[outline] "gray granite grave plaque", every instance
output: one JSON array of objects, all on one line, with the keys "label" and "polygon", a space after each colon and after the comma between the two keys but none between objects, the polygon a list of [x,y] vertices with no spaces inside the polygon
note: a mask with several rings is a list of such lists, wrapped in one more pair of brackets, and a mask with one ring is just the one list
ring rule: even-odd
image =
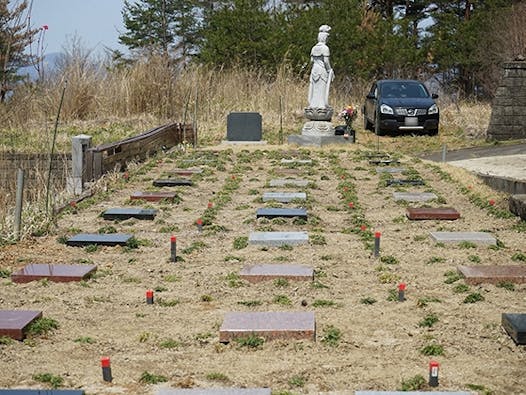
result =
[{"label": "gray granite grave plaque", "polygon": [[70,238],[65,242],[69,246],[78,246],[97,245],[114,246],[118,245],[125,246],[129,240],[133,237],[131,234],[91,234],[81,233]]},{"label": "gray granite grave plaque", "polygon": [[249,236],[249,243],[255,245],[275,246],[292,245],[297,245],[304,244],[308,243],[309,239],[307,232],[251,232]]},{"label": "gray granite grave plaque", "polygon": [[489,245],[496,245],[497,241],[495,237],[488,233],[484,232],[431,232],[430,235],[433,240],[437,242],[448,243],[452,243],[471,242],[476,244]]},{"label": "gray granite grave plaque", "polygon": [[260,141],[262,138],[262,115],[256,112],[231,112],[227,117],[227,141]]},{"label": "gray granite grave plaque", "polygon": [[408,170],[406,169],[408,168],[398,167],[377,167],[376,170],[377,173],[388,173],[393,174],[398,173],[402,173]]},{"label": "gray granite grave plaque", "polygon": [[106,220],[125,220],[130,218],[134,218],[142,220],[153,220],[157,214],[157,210],[153,209],[127,208],[110,208],[103,213],[103,218]]},{"label": "gray granite grave plaque", "polygon": [[312,164],[312,160],[310,159],[285,159],[285,158],[281,160],[281,164]]},{"label": "gray granite grave plaque", "polygon": [[189,389],[181,388],[160,388],[156,393],[156,395],[271,395],[271,391],[270,388],[187,388]]},{"label": "gray granite grave plaque", "polygon": [[290,202],[294,200],[306,200],[306,193],[302,192],[293,193],[279,192],[265,192],[262,198],[263,202],[271,201],[275,201],[279,202],[286,203]]},{"label": "gray granite grave plaque", "polygon": [[292,280],[313,280],[314,272],[312,268],[303,265],[291,264],[257,264],[253,265],[247,265],[239,273],[240,277],[251,282],[257,282],[279,278],[284,278]]},{"label": "gray granite grave plaque", "polygon": [[307,213],[306,209],[302,208],[258,208],[256,214],[257,218],[262,218],[260,217],[269,218],[283,217],[287,218],[294,217],[307,218]]}]

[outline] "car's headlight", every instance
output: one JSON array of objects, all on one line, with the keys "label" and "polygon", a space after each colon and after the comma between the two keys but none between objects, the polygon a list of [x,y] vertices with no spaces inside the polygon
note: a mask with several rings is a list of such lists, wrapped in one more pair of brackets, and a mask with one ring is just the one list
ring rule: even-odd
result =
[{"label": "car's headlight", "polygon": [[434,104],[430,107],[429,106],[428,113],[429,115],[433,114],[437,114],[439,111],[438,105]]},{"label": "car's headlight", "polygon": [[394,113],[393,109],[389,106],[385,104],[382,104],[380,107],[380,112],[383,114],[394,114]]}]

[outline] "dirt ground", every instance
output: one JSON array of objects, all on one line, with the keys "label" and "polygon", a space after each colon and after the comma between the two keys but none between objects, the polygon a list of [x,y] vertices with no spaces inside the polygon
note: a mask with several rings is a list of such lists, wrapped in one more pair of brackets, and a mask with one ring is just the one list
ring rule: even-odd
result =
[{"label": "dirt ground", "polygon": [[[482,394],[526,394],[526,347],[516,345],[500,326],[502,312],[526,312],[526,285],[516,285],[514,291],[492,285],[470,286],[466,292],[454,292],[462,280],[446,285],[444,273],[461,265],[488,264],[526,264],[511,259],[518,253],[526,253],[524,234],[517,231],[515,218],[500,219],[471,202],[462,185],[485,199],[491,196],[502,209],[507,205],[505,197],[489,190],[464,170],[440,165],[459,182],[446,181],[431,163],[412,158],[402,158],[402,165],[416,171],[428,184],[423,187],[408,187],[410,191],[434,191],[441,198],[430,205],[455,207],[463,216],[457,221],[407,221],[404,206],[392,200],[393,188],[380,185],[381,177],[357,147],[343,149],[329,148],[293,151],[271,146],[238,147],[170,154],[129,173],[129,180],[116,182],[107,193],[80,203],[60,216],[52,233],[0,249],[0,268],[14,270],[28,263],[94,263],[98,268],[95,278],[81,283],[56,283],[41,281],[15,285],[7,278],[0,279],[0,306],[4,309],[42,310],[45,317],[56,319],[60,327],[48,334],[0,345],[0,388],[43,388],[33,375],[46,372],[64,379],[63,388],[83,388],[87,394],[154,394],[158,387],[270,387],[274,393],[310,393],[400,389],[403,382],[422,374],[427,383],[429,362],[433,359],[440,363],[440,390],[464,390]],[[219,343],[218,333],[224,314],[231,311],[315,311],[317,341],[268,341],[256,348]],[[194,187],[175,187],[182,200],[178,203],[145,203],[140,206],[160,209],[155,221],[106,221],[99,215],[107,208],[132,206],[128,198],[133,191],[153,190],[152,181],[181,166],[199,167],[205,172],[193,177]],[[284,262],[310,265],[317,271],[314,283],[298,281],[285,285],[271,281],[255,284],[240,281],[234,276],[245,264]],[[256,220],[256,209],[270,205],[260,201],[264,191],[303,191],[307,192],[308,223],[302,224],[287,220]],[[113,226],[119,233],[132,233],[142,244],[137,250],[118,247],[83,248],[66,246],[58,240],[79,232],[95,233]],[[238,239],[254,231],[308,231],[311,243],[287,248],[253,246],[236,249]],[[436,244],[429,238],[429,231],[490,231],[500,242],[501,248]],[[382,232],[380,259],[372,256],[370,245],[357,232],[360,214],[370,230]],[[268,188],[271,178],[304,178],[312,182],[308,188]],[[208,202],[213,202],[217,215],[199,234],[194,221],[206,214]],[[311,158],[313,165],[288,165],[295,170],[283,176],[281,158]],[[389,292],[401,282],[407,283],[406,302],[388,301]],[[102,382],[100,357],[111,357],[113,383]],[[348,209],[340,184],[353,185],[357,196],[354,209]],[[185,261],[169,263],[171,234],[177,236],[178,255]],[[166,382],[154,385],[139,381],[144,372],[166,377]],[[431,344],[443,346],[443,356],[422,355],[422,348]],[[341,331],[341,339],[330,346],[326,341],[332,328]],[[471,292],[479,292],[485,299],[476,303],[462,303]],[[419,326],[420,321],[433,313],[439,320],[431,327]],[[145,290],[155,289],[156,304],[145,304]],[[286,207],[299,207],[302,203],[291,203]]]}]

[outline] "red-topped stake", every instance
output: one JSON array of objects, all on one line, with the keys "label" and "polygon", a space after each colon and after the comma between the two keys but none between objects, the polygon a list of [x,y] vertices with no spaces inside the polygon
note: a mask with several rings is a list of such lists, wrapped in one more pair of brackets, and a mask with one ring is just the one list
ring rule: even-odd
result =
[{"label": "red-topped stake", "polygon": [[199,220],[198,218],[196,222],[197,228],[199,233],[201,233],[203,228],[203,221],[200,217]]},{"label": "red-topped stake", "polygon": [[101,364],[102,370],[103,380],[107,382],[111,382],[112,380],[111,366],[110,359],[109,357],[102,357],[101,360]]},{"label": "red-topped stake", "polygon": [[208,209],[211,209],[213,207],[213,203],[212,202],[208,202],[208,206],[207,204]]},{"label": "red-topped stake", "polygon": [[361,231],[363,232],[367,230],[367,229],[366,225],[361,225],[360,228]]},{"label": "red-topped stake", "polygon": [[439,384],[438,375],[439,377],[439,363],[435,361],[430,361],[429,366],[429,386],[433,387],[437,387]]},{"label": "red-topped stake", "polygon": [[150,304],[154,304],[154,294],[153,290],[147,290],[146,293],[146,303],[152,305]]},{"label": "red-topped stake", "polygon": [[170,260],[171,262],[175,262],[177,261],[176,248],[176,237],[172,235],[170,240],[171,242],[171,255]]},{"label": "red-topped stake", "polygon": [[491,199],[488,201],[488,202],[490,206],[494,206],[495,204],[495,200]]},{"label": "red-topped stake", "polygon": [[374,256],[377,257],[380,255],[380,244],[381,232],[377,232],[379,231],[375,232],[374,252]]},{"label": "red-topped stake", "polygon": [[348,205],[349,208],[352,209],[354,208],[354,203],[353,202],[349,202]]},{"label": "red-topped stake", "polygon": [[405,301],[405,296],[406,284],[404,283],[400,283],[398,286],[398,298],[399,302],[401,302]]}]

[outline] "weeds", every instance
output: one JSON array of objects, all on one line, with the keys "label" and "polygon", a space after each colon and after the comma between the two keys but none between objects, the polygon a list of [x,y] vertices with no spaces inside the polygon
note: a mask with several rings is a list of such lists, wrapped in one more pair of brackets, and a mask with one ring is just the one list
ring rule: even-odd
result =
[{"label": "weeds", "polygon": [[337,303],[331,300],[318,299],[314,301],[312,305],[314,307],[333,307],[337,306]]},{"label": "weeds", "polygon": [[453,292],[456,293],[463,293],[468,292],[470,288],[469,287],[467,284],[457,284],[457,285],[453,287]]},{"label": "weeds", "polygon": [[273,303],[274,303],[282,305],[291,305],[292,303],[292,302],[289,297],[288,297],[285,295],[275,295],[273,299]]},{"label": "weeds", "polygon": [[475,292],[466,296],[463,302],[463,303],[468,304],[475,303],[480,301],[484,301],[485,299],[479,292]]},{"label": "weeds", "polygon": [[342,336],[342,335],[341,331],[337,328],[331,325],[324,329],[324,333],[322,338],[321,340],[323,343],[328,345],[332,347],[336,347],[340,341]]},{"label": "weeds", "polygon": [[297,387],[302,387],[305,385],[306,381],[304,377],[300,375],[296,375],[292,377],[291,377],[288,382],[290,386]]},{"label": "weeds", "polygon": [[254,334],[250,334],[252,335],[241,337],[239,337],[235,338],[236,343],[241,347],[253,348],[255,349],[260,347],[264,344],[265,340],[265,339]]},{"label": "weeds", "polygon": [[248,237],[244,236],[242,236],[236,238],[233,243],[233,248],[237,250],[243,249],[247,247],[248,245]]},{"label": "weeds", "polygon": [[445,258],[436,256],[434,256],[430,258],[425,262],[425,264],[430,265],[438,263],[442,263],[446,261]]},{"label": "weeds", "polygon": [[418,374],[408,379],[402,380],[401,385],[401,391],[415,391],[423,389],[425,386],[426,382],[425,378],[421,375]]},{"label": "weeds", "polygon": [[433,313],[426,315],[423,320],[418,323],[418,326],[421,327],[427,327],[429,328],[439,321],[439,319],[437,315]]},{"label": "weeds", "polygon": [[289,282],[288,279],[284,278],[281,277],[274,280],[274,286],[279,287],[287,287],[289,286]]},{"label": "weeds", "polygon": [[231,380],[225,374],[218,372],[211,372],[206,375],[206,379],[209,380],[214,381],[227,382]]},{"label": "weeds", "polygon": [[82,336],[75,339],[74,342],[84,344],[92,344],[96,342],[95,339],[92,338],[88,336]]},{"label": "weeds", "polygon": [[229,287],[236,288],[240,287],[244,284],[243,283],[239,275],[240,274],[234,273],[236,272],[232,272],[228,274],[227,275],[225,278],[227,281]]},{"label": "weeds", "polygon": [[61,387],[64,383],[64,379],[60,376],[54,375],[50,373],[41,373],[33,375],[33,380],[48,384],[53,388],[57,388]]},{"label": "weeds", "polygon": [[515,289],[515,284],[511,282],[507,281],[501,281],[503,282],[499,282],[496,286],[500,288],[502,288],[509,291],[514,291]]},{"label": "weeds", "polygon": [[164,382],[167,382],[168,380],[165,376],[152,374],[147,371],[144,371],[141,375],[139,381],[140,383],[147,384],[156,384]]},{"label": "weeds", "polygon": [[195,241],[197,242],[193,242],[189,247],[184,248],[181,252],[183,254],[188,255],[194,252],[198,252],[203,250],[203,249],[207,247],[206,243],[205,243],[201,241]]},{"label": "weeds", "polygon": [[514,261],[526,262],[526,254],[522,253],[523,252],[520,252],[513,254],[511,258]]},{"label": "weeds", "polygon": [[458,272],[453,270],[450,270],[443,274],[446,278],[444,281],[444,283],[449,284],[451,284],[457,281],[461,278],[461,276]]},{"label": "weeds", "polygon": [[383,263],[390,265],[394,265],[399,264],[399,262],[397,258],[393,256],[389,255],[387,256],[381,256],[380,261]]},{"label": "weeds", "polygon": [[425,346],[420,350],[421,354],[428,356],[440,356],[444,354],[444,349],[442,345],[436,344],[430,344]]},{"label": "weeds", "polygon": [[167,349],[171,349],[176,348],[180,346],[180,343],[173,339],[169,338],[164,340],[159,343],[159,347]]},{"label": "weeds", "polygon": [[262,305],[262,302],[258,300],[250,300],[246,301],[241,301],[237,302],[238,304],[243,305],[249,307],[253,307]]},{"label": "weeds", "polygon": [[371,297],[367,297],[360,299],[360,303],[367,305],[371,305],[377,302],[377,300]]},{"label": "weeds", "polygon": [[58,329],[59,325],[57,321],[51,318],[43,317],[34,321],[28,325],[27,330],[27,335],[34,336],[45,335],[54,330]]}]

